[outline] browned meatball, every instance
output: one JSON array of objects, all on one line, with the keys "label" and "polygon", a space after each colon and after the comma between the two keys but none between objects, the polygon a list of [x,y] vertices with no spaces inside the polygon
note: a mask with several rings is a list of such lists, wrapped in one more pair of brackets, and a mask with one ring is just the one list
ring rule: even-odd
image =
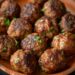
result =
[{"label": "browned meatball", "polygon": [[66,14],[62,17],[61,24],[60,26],[63,31],[74,32],[75,34],[75,16],[69,13]]},{"label": "browned meatball", "polygon": [[33,33],[27,36],[27,37],[23,39],[21,43],[21,47],[25,50],[29,50],[31,53],[31,51],[34,52],[35,55],[40,56],[43,51],[45,50],[46,46],[45,40],[40,36],[36,33]]},{"label": "browned meatball", "polygon": [[49,38],[51,38],[55,35],[58,34],[58,28],[54,25],[52,24],[51,19],[45,16],[42,17],[38,20],[37,21],[35,24],[35,31],[40,34],[40,35],[45,36]]},{"label": "browned meatball", "polygon": [[43,10],[45,15],[52,18],[60,18],[58,17],[62,16],[64,7],[63,8],[63,4],[59,1],[61,0],[48,0],[44,5]]},{"label": "browned meatball", "polygon": [[41,56],[39,60],[39,64],[43,71],[50,73],[52,73],[60,71],[64,69],[65,69],[66,63],[66,62],[63,52],[60,51],[55,49],[47,49]]},{"label": "browned meatball", "polygon": [[52,48],[53,47],[64,52],[66,56],[68,56],[75,55],[75,34],[70,33],[66,32],[62,34],[60,34],[54,37],[52,44]]},{"label": "browned meatball", "polygon": [[43,5],[47,0],[32,0],[31,2],[35,4],[37,7],[41,8]]},{"label": "browned meatball", "polygon": [[2,58],[3,59],[8,60],[9,59],[11,54],[16,51],[16,44],[15,39],[13,39],[9,37],[6,35],[0,35],[0,55]]},{"label": "browned meatball", "polygon": [[15,2],[8,0],[6,0],[2,3],[0,11],[7,17],[9,17],[11,19],[15,17],[19,17],[20,9],[19,5]]},{"label": "browned meatball", "polygon": [[23,18],[24,18],[32,23],[36,21],[39,17],[40,13],[39,14],[39,9],[32,3],[28,3],[26,4],[22,7],[20,16]]},{"label": "browned meatball", "polygon": [[26,74],[27,75],[31,74],[35,69],[36,67],[36,59],[33,54],[29,52],[25,52],[22,50],[17,50],[11,57],[10,62],[11,66],[14,70],[22,72]]},{"label": "browned meatball", "polygon": [[18,19],[13,19],[9,27],[7,32],[10,37],[22,38],[26,36],[32,32],[32,25],[25,20],[21,18],[16,18]]}]

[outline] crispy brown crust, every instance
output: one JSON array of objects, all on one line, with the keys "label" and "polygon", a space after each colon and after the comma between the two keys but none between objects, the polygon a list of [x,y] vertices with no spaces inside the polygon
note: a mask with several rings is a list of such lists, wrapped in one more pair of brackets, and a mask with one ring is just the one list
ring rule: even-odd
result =
[{"label": "crispy brown crust", "polygon": [[9,59],[12,53],[13,54],[16,50],[16,45],[15,40],[6,35],[0,35],[0,55],[2,59],[9,60]]},{"label": "crispy brown crust", "polygon": [[43,11],[46,16],[53,18],[58,18],[62,16],[63,15],[63,11],[64,7],[62,3],[61,4],[60,0],[50,0],[48,1],[44,4]]},{"label": "crispy brown crust", "polygon": [[32,3],[28,3],[26,4],[22,7],[20,17],[23,18],[24,18],[32,23],[33,23],[39,18],[40,14],[39,9]]},{"label": "crispy brown crust", "polygon": [[61,24],[60,26],[63,31],[65,31],[75,33],[75,16],[69,13],[66,14],[62,17]]},{"label": "crispy brown crust", "polygon": [[7,17],[11,19],[13,19],[15,17],[19,17],[20,11],[20,6],[15,2],[8,0],[7,0],[2,3],[0,11]]},{"label": "crispy brown crust", "polygon": [[75,35],[71,33],[65,32],[67,33],[58,34],[60,35],[55,36],[52,43],[52,47],[56,48],[56,49],[64,51],[66,56],[70,56],[75,55]]},{"label": "crispy brown crust", "polygon": [[[51,18],[44,16],[42,17],[36,21],[35,26],[35,32],[36,32],[42,36],[46,37],[50,39],[51,39],[56,35],[58,34],[58,28],[56,28],[54,24],[51,19]],[[56,25],[58,24],[56,23],[55,23]]]},{"label": "crispy brown crust", "polygon": [[11,56],[10,63],[11,65],[14,70],[19,71],[25,74],[30,74],[35,70],[36,66],[36,59],[32,53],[25,51],[25,52],[22,50],[18,50]]},{"label": "crispy brown crust", "polygon": [[29,22],[24,19],[20,18],[16,18],[18,19],[14,19],[12,20],[7,32],[10,37],[15,38],[20,38],[21,39],[25,37],[29,34],[32,33],[32,26]]},{"label": "crispy brown crust", "polygon": [[21,41],[21,47],[25,50],[29,50],[31,53],[31,51],[36,55],[40,56],[45,49],[46,48],[46,44],[45,39],[44,39],[36,33],[33,33],[29,35]]},{"label": "crispy brown crust", "polygon": [[63,52],[60,51],[55,49],[47,49],[41,56],[39,60],[39,63],[43,71],[44,69],[45,72],[52,73],[59,71],[64,68],[65,68],[66,64],[65,58]]}]

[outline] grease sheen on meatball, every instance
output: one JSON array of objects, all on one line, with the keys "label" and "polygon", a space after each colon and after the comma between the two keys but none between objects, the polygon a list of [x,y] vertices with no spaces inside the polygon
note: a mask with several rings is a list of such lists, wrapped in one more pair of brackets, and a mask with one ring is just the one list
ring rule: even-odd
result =
[{"label": "grease sheen on meatball", "polygon": [[75,55],[75,34],[69,33],[70,32],[66,32],[61,34],[60,34],[54,37],[52,44],[52,47],[57,48],[55,49],[62,50],[65,54],[66,56],[70,56]]},{"label": "grease sheen on meatball", "polygon": [[40,16],[39,9],[32,3],[28,3],[24,5],[21,10],[21,15],[20,13],[21,18],[24,18],[32,23],[36,21],[39,17]]},{"label": "grease sheen on meatball", "polygon": [[2,59],[8,60],[10,58],[11,54],[15,52],[16,50],[16,44],[15,39],[13,39],[6,35],[0,35],[0,55]]},{"label": "grease sheen on meatball", "polygon": [[25,52],[22,50],[17,50],[11,57],[10,62],[11,66],[14,70],[19,71],[28,75],[30,74],[35,70],[36,66],[36,59],[33,54],[29,52]]},{"label": "grease sheen on meatball", "polygon": [[14,19],[12,20],[7,32],[10,37],[23,38],[32,32],[32,25],[27,21],[21,18],[16,18],[18,19]]},{"label": "grease sheen on meatball", "polygon": [[51,19],[45,16],[42,17],[38,20],[37,21],[35,24],[35,31],[39,34],[43,36],[45,36],[49,38],[53,38],[53,36],[58,34],[58,27],[57,27],[52,23]]},{"label": "grease sheen on meatball", "polygon": [[69,13],[66,14],[62,17],[61,24],[60,26],[63,31],[71,32],[75,33],[75,16]]},{"label": "grease sheen on meatball", "polygon": [[21,47],[25,50],[29,50],[31,53],[31,51],[34,52],[35,55],[40,56],[45,49],[46,48],[46,44],[45,39],[44,39],[36,33],[33,33],[27,36],[27,37],[23,39],[21,43]]},{"label": "grease sheen on meatball", "polygon": [[16,2],[8,0],[6,0],[2,3],[0,11],[7,17],[9,17],[11,19],[15,17],[19,17],[20,12],[20,8],[18,4]]},{"label": "grease sheen on meatball", "polygon": [[49,0],[44,4],[43,9],[43,11],[46,16],[53,18],[60,18],[58,17],[62,16],[64,7],[63,8],[63,4],[59,1],[61,0]]},{"label": "grease sheen on meatball", "polygon": [[54,49],[47,49],[41,56],[39,60],[39,64],[43,71],[50,73],[58,72],[59,71],[65,69],[66,63],[64,55],[61,51],[58,50],[53,48]]}]

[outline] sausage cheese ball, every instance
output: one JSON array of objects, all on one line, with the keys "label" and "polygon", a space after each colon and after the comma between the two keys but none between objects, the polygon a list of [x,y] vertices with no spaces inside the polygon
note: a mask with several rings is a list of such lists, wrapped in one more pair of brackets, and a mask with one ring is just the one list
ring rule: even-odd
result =
[{"label": "sausage cheese ball", "polygon": [[0,11],[2,11],[5,16],[11,19],[15,17],[19,17],[20,9],[19,5],[15,2],[8,0],[6,0],[2,3]]},{"label": "sausage cheese ball", "polygon": [[17,50],[11,57],[10,62],[11,66],[14,70],[19,71],[28,75],[30,74],[35,70],[36,66],[36,59],[32,53],[26,51],[25,53],[23,50]]},{"label": "sausage cheese ball", "polygon": [[53,47],[64,52],[66,56],[70,56],[75,55],[75,34],[69,33],[70,32],[66,32],[61,34],[60,34],[56,36],[53,38],[52,47]]},{"label": "sausage cheese ball", "polygon": [[11,54],[16,51],[16,44],[15,39],[13,39],[9,37],[6,35],[0,35],[0,55],[2,59],[8,60],[9,59]]},{"label": "sausage cheese ball", "polygon": [[47,49],[41,56],[39,60],[39,64],[43,71],[50,73],[58,72],[59,71],[65,68],[66,64],[66,62],[63,52],[60,51],[53,48],[54,49]]},{"label": "sausage cheese ball", "polygon": [[40,15],[39,10],[33,3],[28,3],[24,5],[21,10],[21,15],[20,13],[21,18],[24,18],[32,23],[36,21],[39,17],[40,16],[39,13]]},{"label": "sausage cheese ball", "polygon": [[61,24],[60,26],[63,31],[71,32],[75,33],[75,16],[69,13],[66,14],[62,17]]},{"label": "sausage cheese ball", "polygon": [[21,43],[21,47],[25,50],[29,50],[31,53],[31,51],[34,52],[35,55],[40,56],[43,51],[45,50],[46,46],[45,40],[40,36],[36,33],[33,33],[27,36],[27,37],[23,39]]},{"label": "sausage cheese ball", "polygon": [[35,24],[35,31],[40,34],[40,35],[45,36],[49,38],[54,38],[52,37],[58,34],[58,28],[54,27],[56,26],[52,24],[51,19],[45,16],[44,16],[38,20],[37,21]]},{"label": "sausage cheese ball", "polygon": [[23,38],[29,34],[32,33],[32,25],[28,22],[25,20],[21,18],[16,18],[18,19],[13,19],[9,27],[7,32],[10,37]]},{"label": "sausage cheese ball", "polygon": [[62,16],[64,7],[63,8],[63,4],[58,0],[49,0],[44,4],[43,9],[44,10],[42,10],[46,16],[53,18],[60,18],[58,17]]}]

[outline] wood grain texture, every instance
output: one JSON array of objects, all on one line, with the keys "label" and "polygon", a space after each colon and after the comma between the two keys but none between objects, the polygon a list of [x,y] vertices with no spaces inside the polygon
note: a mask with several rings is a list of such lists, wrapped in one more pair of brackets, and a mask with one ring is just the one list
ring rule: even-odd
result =
[{"label": "wood grain texture", "polygon": [[68,11],[69,11],[73,14],[75,15],[75,0],[59,0],[64,3]]},{"label": "wood grain texture", "polygon": [[[27,74],[23,74],[15,71],[11,69],[11,67],[9,63],[5,61],[1,60],[0,61],[0,69],[11,75],[25,75]],[[70,68],[67,69],[59,73],[55,74],[47,74],[43,72],[39,71],[35,74],[33,75],[67,75],[73,72],[74,70],[75,72],[75,61],[71,64]]]}]

